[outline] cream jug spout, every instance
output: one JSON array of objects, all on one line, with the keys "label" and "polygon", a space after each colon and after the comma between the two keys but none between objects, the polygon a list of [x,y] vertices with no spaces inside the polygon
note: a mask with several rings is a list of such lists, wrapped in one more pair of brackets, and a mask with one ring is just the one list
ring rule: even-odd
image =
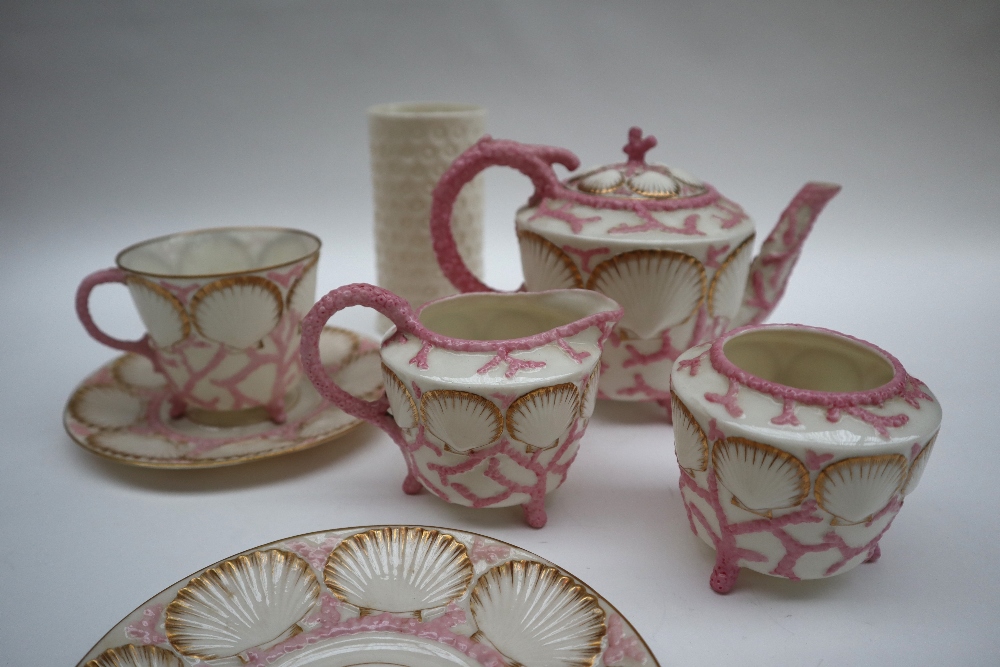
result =
[{"label": "cream jug spout", "polygon": [[801,188],[782,214],[777,224],[764,242],[758,255],[752,263],[741,307],[729,328],[734,328],[762,322],[770,315],[783,295],[790,275],[800,255],[805,240],[811,231],[816,219],[826,205],[841,189],[840,185],[821,182],[809,182]]}]

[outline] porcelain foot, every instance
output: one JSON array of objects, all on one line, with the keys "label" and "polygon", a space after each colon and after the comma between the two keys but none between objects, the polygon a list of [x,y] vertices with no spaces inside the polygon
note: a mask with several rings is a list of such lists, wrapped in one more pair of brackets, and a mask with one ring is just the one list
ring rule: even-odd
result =
[{"label": "porcelain foot", "polygon": [[725,594],[731,591],[735,584],[739,573],[739,567],[731,565],[724,560],[720,559],[717,562],[710,578],[710,586],[716,593]]},{"label": "porcelain foot", "polygon": [[863,562],[871,564],[876,563],[880,559],[881,555],[880,545],[877,542],[874,547],[869,553],[867,559]]},{"label": "porcelain foot", "polygon": [[403,492],[409,495],[414,495],[418,494],[422,491],[423,487],[414,475],[408,474],[404,480],[402,486]]},{"label": "porcelain foot", "polygon": [[170,399],[170,408],[169,415],[171,419],[179,419],[185,415],[187,406],[185,402],[178,396],[172,396]]},{"label": "porcelain foot", "polygon": [[281,406],[270,406],[267,408],[269,416],[272,422],[278,425],[283,424],[287,421],[287,414],[283,405]]},{"label": "porcelain foot", "polygon": [[523,505],[526,522],[533,528],[541,528],[545,526],[547,522],[547,514],[542,504],[531,503]]}]

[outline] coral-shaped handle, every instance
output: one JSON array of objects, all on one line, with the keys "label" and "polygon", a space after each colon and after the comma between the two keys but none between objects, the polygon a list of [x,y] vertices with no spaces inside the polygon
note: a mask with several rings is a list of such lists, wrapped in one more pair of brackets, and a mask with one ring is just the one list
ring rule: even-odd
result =
[{"label": "coral-shaped handle", "polygon": [[560,183],[552,168],[552,164],[560,164],[573,171],[580,165],[577,156],[568,150],[549,146],[523,144],[509,140],[494,140],[488,134],[460,155],[445,172],[434,189],[430,217],[431,232],[435,254],[442,272],[460,292],[498,291],[484,284],[468,269],[458,250],[451,227],[452,209],[462,187],[482,171],[491,166],[505,166],[519,170],[530,178],[536,189],[528,204],[535,205]]},{"label": "coral-shaped handle", "polygon": [[370,307],[384,315],[396,325],[398,331],[411,333],[420,328],[410,307],[406,300],[385,289],[364,283],[354,283],[331,291],[316,303],[302,321],[302,337],[300,351],[304,371],[320,394],[352,416],[371,422],[384,430],[399,444],[402,437],[401,431],[388,411],[389,403],[385,395],[374,401],[368,401],[357,398],[346,391],[330,378],[323,366],[320,358],[319,339],[325,325],[332,315],[345,308],[358,305]]},{"label": "coral-shaped handle", "polygon": [[139,340],[131,341],[122,340],[111,336],[100,329],[95,323],[89,310],[89,300],[92,290],[101,284],[114,283],[126,284],[127,273],[119,268],[109,268],[94,272],[83,279],[76,292],[75,305],[78,316],[86,331],[97,341],[115,349],[138,354],[148,357],[153,363],[155,369],[159,370],[159,364],[147,333]]}]

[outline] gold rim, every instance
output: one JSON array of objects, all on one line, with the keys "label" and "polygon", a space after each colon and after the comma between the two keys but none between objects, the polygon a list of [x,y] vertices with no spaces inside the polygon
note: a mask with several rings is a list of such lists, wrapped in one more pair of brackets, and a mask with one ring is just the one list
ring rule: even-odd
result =
[{"label": "gold rim", "polygon": [[529,451],[550,449],[559,444],[560,435],[553,444],[542,446],[534,445],[523,440],[519,436],[519,429],[517,425],[516,414],[525,404],[550,395],[567,393],[571,394],[573,403],[572,410],[573,419],[577,418],[580,413],[581,394],[573,383],[563,383],[558,385],[543,387],[533,390],[519,397],[507,408],[506,415],[507,429],[513,439],[527,446]]},{"label": "gold rim", "polygon": [[[619,609],[583,580],[564,568],[532,552],[514,544],[478,532],[436,526],[392,524],[394,525],[361,525],[307,532],[289,536],[250,548],[214,563],[170,584],[146,600],[129,612],[92,646],[85,655],[90,654],[134,613],[149,606],[152,602],[175,587],[226,561],[242,555],[270,548],[274,548],[293,540],[333,533],[351,533],[342,539],[348,539],[354,534],[382,528],[420,528],[441,532],[453,536],[457,534],[482,538],[521,552],[537,561],[555,568],[587,589],[601,603],[614,612],[644,648],[647,656],[652,660],[652,667],[661,667],[646,641]],[[88,665],[81,660],[78,665]]]},{"label": "gold rim", "polygon": [[286,299],[286,305],[290,308],[296,292],[306,274],[318,265],[318,252],[314,257],[309,260],[304,266],[301,274],[293,283],[288,292]]},{"label": "gold rim", "polygon": [[[313,234],[299,229],[263,226],[254,227],[225,227],[183,231],[160,236],[133,244],[120,251],[115,258],[115,265],[127,273],[157,278],[184,279],[203,279],[216,277],[220,278],[264,271],[268,271],[292,265],[314,254],[318,255],[322,245],[321,239]],[[190,275],[170,274],[164,274],[140,271],[127,268],[121,264],[121,258],[129,252],[148,245],[177,237],[238,231],[264,231],[281,232],[309,238],[316,243],[316,248],[290,261],[247,270]]]},{"label": "gold rim", "polygon": [[388,395],[388,388],[386,385],[390,382],[403,392],[408,404],[414,425],[415,426],[420,423],[420,413],[412,396],[400,378],[383,362],[381,365],[383,380],[383,385],[386,389]]},{"label": "gold rim", "polygon": [[190,335],[191,329],[191,318],[178,298],[168,290],[162,286],[145,278],[135,275],[128,275],[125,280],[127,286],[136,285],[140,286],[149,290],[166,301],[175,311],[182,323],[182,337],[174,343],[183,341]]},{"label": "gold rim", "polygon": [[721,277],[731,265],[746,248],[749,244],[751,248],[748,252],[752,251],[752,245],[755,239],[755,234],[752,235],[739,244],[740,245],[728,255],[719,267],[713,277],[707,291],[707,303],[709,311],[714,317],[715,313],[715,308],[714,304],[716,287]]},{"label": "gold rim", "polygon": [[934,445],[938,436],[938,432],[935,433],[921,450],[910,465],[907,471],[905,481],[901,487],[900,491],[904,496],[910,493],[910,486],[912,479],[914,470],[920,465],[926,466],[925,456],[930,456],[930,451]]},{"label": "gold rim", "polygon": [[[731,490],[733,504],[751,513],[771,518],[773,510],[786,509],[800,505],[809,494],[810,483],[808,470],[798,458],[778,448],[771,445],[740,437],[728,437],[723,440],[717,440],[712,449],[711,460],[713,469],[718,470],[718,460],[720,449],[730,443],[743,446],[749,449],[761,452],[764,456],[771,456],[782,462],[790,465],[798,480],[799,489],[796,496],[788,503],[779,507],[772,507],[764,509],[755,509],[746,507]],[[724,480],[720,479],[720,483],[725,486]]]},{"label": "gold rim", "polygon": [[[420,420],[428,431],[444,444],[444,449],[452,453],[462,455],[491,446],[499,439],[503,432],[504,426],[504,416],[500,409],[491,401],[477,394],[456,390],[432,390],[423,393],[420,405]],[[488,443],[477,447],[461,451],[453,449],[450,444],[432,430],[427,420],[427,404],[432,400],[438,401],[447,399],[458,400],[467,400],[482,407],[494,420],[493,433]]]},{"label": "gold rim", "polygon": [[856,525],[871,520],[871,515],[859,521],[852,522],[837,515],[826,507],[825,488],[833,481],[830,476],[844,469],[867,466],[876,467],[883,471],[888,468],[895,465],[900,466],[902,473],[890,497],[901,491],[908,479],[907,470],[908,460],[902,454],[894,453],[878,455],[851,457],[826,466],[817,477],[814,490],[814,496],[819,507],[834,517],[845,520],[837,525]]},{"label": "gold rim", "polygon": [[706,434],[691,412],[674,391],[670,391],[672,405],[676,407],[684,420],[688,425],[692,426],[701,444],[701,458],[702,462],[699,468],[683,468],[690,473],[704,471],[708,468],[709,454],[709,441]]},{"label": "gold rim", "polygon": [[[688,254],[672,250],[660,249],[641,249],[622,253],[609,258],[599,263],[592,271],[586,285],[586,289],[605,294],[595,286],[602,275],[612,269],[617,269],[619,263],[623,263],[633,259],[654,258],[665,258],[683,262],[694,268],[697,272],[699,285],[699,296],[688,314],[682,320],[671,326],[678,326],[688,321],[698,310],[707,297],[707,280],[704,265],[696,258]],[[623,330],[620,322],[615,328]]]},{"label": "gold rim", "polygon": [[539,234],[528,230],[517,230],[517,236],[519,240],[528,240],[540,244],[543,249],[553,255],[570,272],[573,283],[573,287],[580,288],[584,287],[584,279],[579,269],[570,257],[561,249],[553,243]]},{"label": "gold rim", "polygon": [[[586,608],[584,615],[589,618],[593,615],[599,624],[599,629],[586,636],[577,635],[586,648],[589,659],[566,664],[572,667],[591,667],[601,653],[601,644],[607,633],[607,615],[599,602],[601,598],[578,580],[556,566],[534,561],[519,559],[508,561],[490,568],[480,575],[470,595],[470,614],[476,619],[476,607],[482,608],[484,603],[479,592],[490,584],[488,578],[498,581],[505,579],[514,580],[516,570],[534,569],[540,571],[536,578],[539,582],[548,578],[552,587],[565,590],[570,597]],[[489,640],[489,636],[478,629],[479,634]],[[490,641],[494,648],[499,651],[498,647]]]},{"label": "gold rim", "polygon": [[204,300],[214,294],[231,288],[247,286],[261,288],[273,298],[277,308],[275,327],[284,314],[284,301],[278,287],[271,281],[265,278],[257,276],[241,276],[218,280],[202,287],[193,296],[190,303],[190,307],[195,326],[201,335],[212,340],[226,344],[228,343],[211,337],[203,329],[198,317],[198,310]]},{"label": "gold rim", "polygon": [[592,188],[583,185],[583,181],[592,176],[602,172],[612,170],[605,167],[595,169],[587,173],[573,179],[570,182],[583,192],[600,195],[611,193],[620,187],[626,182],[626,178],[618,171],[619,178],[615,185],[611,187],[599,188]]},{"label": "gold rim", "polygon": [[[467,547],[447,532],[419,527],[380,527],[356,533],[344,539],[332,550],[323,566],[323,581],[333,594],[342,602],[357,608],[366,615],[376,611],[388,611],[369,607],[361,607],[350,601],[345,590],[339,581],[339,568],[350,568],[344,553],[353,545],[356,552],[363,554],[378,550],[378,543],[389,544],[393,542],[405,543],[414,538],[420,542],[443,542],[442,552],[455,551],[450,562],[460,574],[461,590],[444,602],[430,607],[391,613],[413,613],[420,619],[422,611],[447,605],[463,597],[468,589],[475,575],[474,567],[469,557]],[[411,535],[411,531],[420,531],[418,535]]]},{"label": "gold rim", "polygon": [[[674,199],[680,197],[680,187],[677,191],[657,192],[650,190],[642,189],[638,186],[634,185],[633,181],[635,176],[627,178],[626,185],[631,191],[642,196],[654,199]],[[653,172],[648,171],[643,173],[662,173],[654,170]],[[673,179],[672,175],[667,177]]]},{"label": "gold rim", "polygon": [[579,415],[581,419],[587,418],[583,413],[586,405],[589,392],[593,389],[595,393],[595,404],[597,399],[596,394],[599,388],[593,385],[599,382],[600,366],[601,366],[599,358],[588,377],[586,382],[580,395],[579,408]]},{"label": "gold rim", "polygon": [[85,667],[120,667],[124,665],[153,664],[161,664],[165,667],[184,667],[181,659],[173,652],[151,645],[140,645],[129,644],[107,649],[103,653],[87,662]]},{"label": "gold rim", "polygon": [[[239,579],[241,571],[260,570],[274,566],[267,563],[272,560],[284,571],[291,572],[296,569],[308,583],[309,591],[305,598],[313,598],[309,603],[310,608],[315,606],[322,594],[321,587],[310,564],[294,552],[278,549],[258,550],[232,557],[191,578],[188,583],[177,592],[174,598],[163,610],[165,634],[171,646],[183,655],[201,660],[211,660],[228,658],[238,654],[227,655],[208,653],[195,649],[183,628],[191,624],[184,619],[192,603],[202,605],[201,599],[218,591],[223,592],[229,597],[235,597],[227,580]],[[302,616],[293,622],[293,626],[308,615],[309,609]]]}]

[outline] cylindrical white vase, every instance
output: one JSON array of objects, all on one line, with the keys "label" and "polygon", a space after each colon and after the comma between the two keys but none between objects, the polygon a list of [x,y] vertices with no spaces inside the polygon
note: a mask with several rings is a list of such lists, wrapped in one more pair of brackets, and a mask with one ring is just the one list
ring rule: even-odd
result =
[{"label": "cylindrical white vase", "polygon": [[[429,214],[434,187],[450,163],[484,134],[486,110],[475,105],[431,102],[385,104],[371,107],[368,111],[373,190],[378,284],[406,298],[414,308],[434,299],[458,292],[439,269],[432,245],[429,226]],[[452,226],[458,247],[467,264],[474,273],[482,273],[482,250],[483,186],[481,177],[477,177],[462,190],[454,209]],[[387,320],[380,320],[385,329],[388,325]]]}]

